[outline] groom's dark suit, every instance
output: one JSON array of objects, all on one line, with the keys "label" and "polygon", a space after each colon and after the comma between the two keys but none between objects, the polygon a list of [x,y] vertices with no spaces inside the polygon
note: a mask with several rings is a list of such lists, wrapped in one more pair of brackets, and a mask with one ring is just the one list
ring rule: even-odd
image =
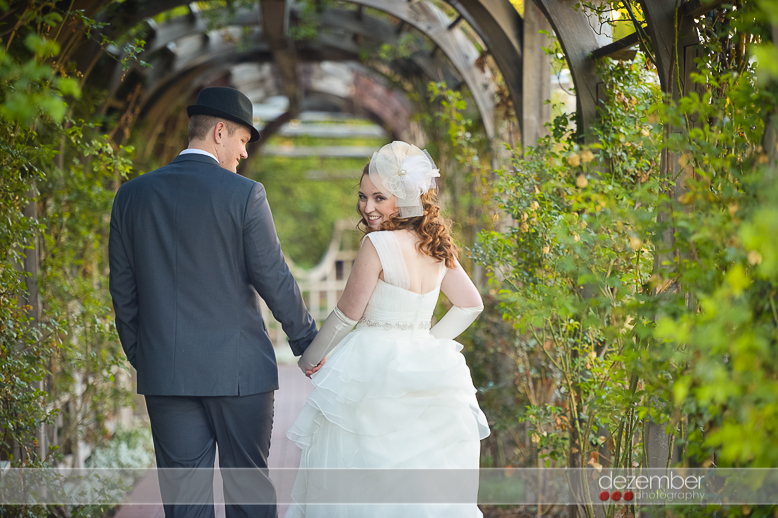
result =
[{"label": "groom's dark suit", "polygon": [[159,465],[173,467],[213,466],[214,443],[219,443],[221,467],[265,467],[272,417],[273,391],[279,387],[274,351],[260,312],[260,295],[281,323],[294,353],[300,355],[314,338],[317,329],[304,304],[298,287],[285,263],[262,185],[220,167],[213,158],[198,154],[184,154],[163,167],[124,184],[117,193],[112,212],[109,244],[110,288],[116,315],[116,325],[125,354],[138,373],[138,392],[146,395]]}]

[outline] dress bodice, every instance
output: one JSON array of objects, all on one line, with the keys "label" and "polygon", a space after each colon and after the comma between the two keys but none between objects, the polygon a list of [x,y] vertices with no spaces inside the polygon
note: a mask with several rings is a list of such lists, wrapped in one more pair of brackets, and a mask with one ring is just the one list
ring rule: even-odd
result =
[{"label": "dress bodice", "polygon": [[428,332],[440,291],[440,287],[445,273],[445,264],[440,262],[435,287],[430,291],[422,294],[410,291],[410,277],[400,246],[395,234],[390,231],[380,231],[367,234],[364,239],[370,238],[378,253],[383,268],[384,280],[379,280],[356,329],[381,329],[385,331],[411,331],[424,333]]}]

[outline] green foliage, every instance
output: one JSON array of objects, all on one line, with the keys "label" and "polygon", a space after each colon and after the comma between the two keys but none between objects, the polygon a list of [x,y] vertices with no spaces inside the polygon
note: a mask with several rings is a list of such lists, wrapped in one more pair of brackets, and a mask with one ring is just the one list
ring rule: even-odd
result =
[{"label": "green foliage", "polygon": [[[109,435],[104,425],[107,418],[119,407],[132,404],[128,388],[114,377],[125,365],[112,322],[108,287],[107,242],[108,218],[115,188],[129,172],[132,149],[116,146],[93,125],[71,119],[73,112],[93,112],[101,97],[84,93],[76,80],[63,74],[72,67],[64,62],[54,37],[68,19],[88,35],[105,27],[79,12],[59,12],[49,3],[29,2],[12,12],[18,24],[5,34],[0,57],[0,247],[0,457],[12,466],[49,467],[67,454],[77,454],[79,442],[94,442]],[[4,516],[28,516],[67,512],[72,516],[100,515],[105,509],[74,508],[62,510],[16,507],[2,510]],[[50,425],[59,413],[63,423],[60,446],[42,452],[37,438],[43,424]],[[137,54],[142,42],[132,42]]]},{"label": "green foliage", "polygon": [[[66,107],[62,91],[78,95],[78,88],[72,81],[58,78],[46,61],[59,52],[57,45],[31,32],[24,37],[23,44],[14,48],[16,53],[0,49],[0,162],[2,166],[2,180],[0,188],[0,269],[0,397],[3,403],[0,407],[0,450],[3,458],[17,462],[33,462],[41,460],[37,456],[35,433],[42,423],[51,422],[52,413],[39,403],[46,394],[40,389],[50,348],[42,341],[47,333],[58,333],[56,325],[37,325],[34,308],[27,284],[30,277],[23,269],[25,258],[34,253],[35,241],[42,227],[32,208],[37,196],[35,185],[46,177],[43,167],[51,162],[57,151],[54,147],[40,146],[38,127],[49,121],[55,124],[62,121]],[[28,11],[24,15],[36,14]]]},{"label": "green foliage", "polygon": [[[674,102],[662,94],[645,53],[632,63],[607,62],[600,70],[610,96],[601,107],[595,145],[582,148],[566,117],[556,117],[546,138],[499,174],[497,202],[506,221],[500,230],[483,232],[474,252],[478,261],[488,269],[504,321],[515,330],[503,353],[520,365],[529,365],[518,378],[518,400],[526,403],[525,419],[546,466],[610,465],[620,467],[645,465],[651,453],[643,439],[648,421],[664,424],[684,465],[772,466],[776,463],[778,375],[775,370],[778,278],[778,245],[773,237],[778,229],[775,149],[765,129],[776,109],[775,82],[770,64],[757,71],[742,48],[728,42],[753,43],[754,54],[768,56],[776,48],[765,39],[768,14],[754,7],[737,11],[719,10],[701,21],[706,36],[692,90]],[[513,447],[524,448],[520,436]]]},{"label": "green foliage", "polygon": [[[640,308],[639,296],[651,273],[652,253],[643,246],[644,225],[655,218],[655,210],[645,201],[657,196],[659,183],[648,175],[654,156],[658,155],[656,141],[643,136],[645,127],[636,108],[645,108],[658,97],[657,87],[645,79],[639,65],[614,65],[608,72],[612,84],[620,93],[603,108],[600,144],[593,149],[582,148],[575,142],[567,117],[557,117],[549,135],[523,158],[515,157],[512,168],[500,171],[498,203],[513,223],[498,231],[483,233],[475,251],[478,262],[488,267],[501,303],[503,318],[512,323],[518,337],[513,356],[534,358],[535,376],[553,380],[556,390],[546,390],[543,397],[530,398],[526,418],[531,425],[533,441],[541,448],[541,460],[566,465],[572,448],[583,458],[597,463],[599,445],[611,439],[600,431],[604,426],[614,435],[619,426],[635,427],[635,398],[629,390],[629,374],[624,367],[624,350],[642,346],[641,325],[628,317]],[[619,465],[632,465],[632,453],[616,450]],[[599,156],[598,164],[609,163],[609,169],[595,169],[595,150]],[[538,383],[530,377],[525,383]]]},{"label": "green foliage", "polygon": [[81,96],[76,82],[71,78],[56,77],[51,66],[46,64],[46,60],[59,54],[59,47],[56,42],[45,39],[31,32],[25,39],[24,44],[31,58],[27,61],[19,62],[2,49],[0,49],[0,76],[3,82],[3,97],[0,113],[5,121],[29,127],[41,113],[46,114],[57,123],[61,122],[67,107],[63,95]]},{"label": "green foliage", "polygon": [[380,45],[377,53],[379,58],[384,61],[391,61],[397,59],[410,57],[413,53],[418,51],[420,42],[414,33],[406,32],[401,34],[396,45],[392,45],[385,43]]},{"label": "green foliage", "polygon": [[[744,53],[727,53],[722,46],[723,37],[709,42],[714,51],[699,60],[701,73],[693,78],[701,87],[673,106],[656,111],[666,121],[698,121],[683,138],[672,134],[667,146],[676,153],[686,190],[672,209],[678,240],[677,282],[692,296],[693,306],[680,306],[658,320],[656,336],[665,342],[660,358],[672,367],[672,382],[661,385],[674,400],[663,412],[671,420],[674,412],[682,412],[688,422],[689,436],[687,450],[690,457],[702,460],[715,456],[718,465],[759,467],[774,466],[778,458],[772,445],[778,440],[778,425],[774,411],[778,390],[774,362],[778,324],[775,299],[778,288],[777,249],[773,234],[778,224],[775,160],[776,150],[765,150],[762,145],[776,147],[775,138],[765,140],[765,123],[775,111],[778,90],[774,83],[761,81]],[[766,33],[762,20],[769,19],[769,14],[754,8],[733,16],[730,32],[743,31],[756,36]],[[726,35],[727,25],[717,21],[709,29]],[[757,48],[765,49],[764,39]]]},{"label": "green foliage", "polygon": [[129,154],[133,151],[120,146],[115,149],[105,136],[97,134],[91,126],[80,121],[65,130],[66,143],[63,169],[54,166],[40,186],[42,204],[46,207],[45,226],[41,248],[41,267],[40,282],[47,310],[42,320],[56,325],[59,334],[53,338],[51,364],[57,371],[48,394],[52,401],[72,391],[75,384],[81,384],[83,392],[78,403],[73,402],[65,419],[63,438],[71,443],[81,440],[91,442],[105,434],[104,421],[116,408],[133,405],[128,389],[117,384],[115,376],[119,369],[128,369],[116,335],[108,290],[108,266],[107,255],[108,219],[114,195],[113,186],[120,184],[120,178],[128,176],[131,169]]}]

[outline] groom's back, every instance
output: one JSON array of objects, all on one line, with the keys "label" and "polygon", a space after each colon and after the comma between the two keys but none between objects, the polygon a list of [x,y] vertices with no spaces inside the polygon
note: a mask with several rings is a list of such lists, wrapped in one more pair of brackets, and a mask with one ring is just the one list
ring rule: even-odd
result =
[{"label": "groom's back", "polygon": [[135,360],[139,393],[162,395],[233,395],[262,392],[276,388],[275,357],[261,317],[257,293],[251,283],[246,265],[243,235],[247,203],[260,184],[221,168],[210,158],[200,155],[182,155],[168,165],[125,184],[117,194],[114,211],[115,224],[132,271],[137,292],[137,347]]}]

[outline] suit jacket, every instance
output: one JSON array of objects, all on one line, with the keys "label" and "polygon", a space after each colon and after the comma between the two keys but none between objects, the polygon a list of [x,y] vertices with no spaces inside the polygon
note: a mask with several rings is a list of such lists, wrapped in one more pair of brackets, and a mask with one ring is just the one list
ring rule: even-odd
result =
[{"label": "suit jacket", "polygon": [[138,393],[152,395],[208,396],[247,395],[278,389],[278,376],[274,350],[260,311],[260,295],[282,326],[296,355],[302,354],[316,334],[316,324],[308,312],[299,289],[284,260],[263,185],[220,167],[211,157],[197,154],[178,155],[170,164],[126,183],[117,191],[112,210],[109,241],[110,287],[120,341],[130,363],[138,370]]}]

